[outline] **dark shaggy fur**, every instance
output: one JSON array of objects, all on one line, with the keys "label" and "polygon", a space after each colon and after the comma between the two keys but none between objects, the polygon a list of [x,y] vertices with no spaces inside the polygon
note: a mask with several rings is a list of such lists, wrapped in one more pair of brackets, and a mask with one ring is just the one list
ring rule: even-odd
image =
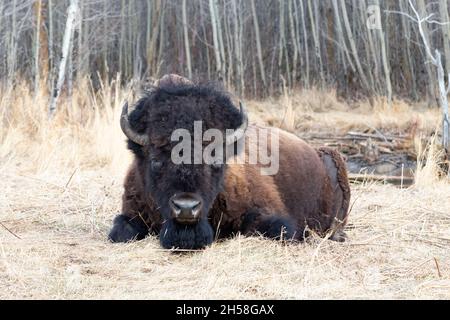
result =
[{"label": "dark shaggy fur", "polygon": [[296,231],[295,224],[289,217],[285,217],[279,216],[275,214],[271,215],[263,215],[260,211],[253,209],[243,215],[241,224],[240,228],[240,232],[244,234],[259,233],[264,236],[271,239],[280,240],[282,239],[289,240],[295,239],[296,235]]},{"label": "dark shaggy fur", "polygon": [[165,248],[172,248],[172,247],[184,249],[201,249],[212,243],[214,236],[214,232],[207,220],[202,219],[196,225],[177,225],[177,223],[172,220],[167,220],[163,225],[160,235],[160,239],[161,245]]},{"label": "dark shaggy fur", "polygon": [[[223,131],[240,126],[242,121],[241,114],[228,95],[215,88],[184,84],[162,84],[139,100],[129,117],[131,126],[138,132],[147,134],[150,138],[150,145],[142,147],[128,140],[128,145],[135,155],[135,160],[125,180],[122,213],[115,221],[109,236],[113,242],[122,242],[141,239],[150,233],[159,235],[163,248],[199,249],[208,245],[216,238],[228,237],[239,232],[246,234],[261,234],[272,239],[301,240],[310,229],[322,235],[332,232],[332,239],[341,241],[346,238],[343,229],[347,220],[350,192],[344,162],[338,153],[330,149],[315,150],[295,136],[278,129],[269,128],[270,132],[279,131],[280,165],[278,174],[274,176],[261,176],[259,165],[233,165],[212,166],[204,164],[196,165],[174,165],[170,159],[170,153],[176,142],[171,142],[170,137],[174,129],[183,128],[192,133],[194,121],[203,120],[203,130],[214,128]],[[193,225],[181,225],[174,221],[168,204],[170,197],[178,192],[188,192],[197,194],[204,200],[199,223]],[[249,132],[259,127],[249,125]],[[251,142],[246,140],[246,153]]]}]

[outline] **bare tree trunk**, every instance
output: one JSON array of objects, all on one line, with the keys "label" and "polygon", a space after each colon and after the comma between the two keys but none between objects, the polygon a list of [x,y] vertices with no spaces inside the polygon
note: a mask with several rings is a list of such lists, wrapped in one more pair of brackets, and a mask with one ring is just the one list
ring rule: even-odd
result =
[{"label": "bare tree trunk", "polygon": [[39,63],[40,40],[41,25],[42,9],[42,0],[37,0],[34,4],[35,13],[36,21],[35,47],[35,69],[34,90],[34,94],[38,93],[39,85],[40,74]]},{"label": "bare tree trunk", "polygon": [[233,17],[234,31],[234,48],[236,64],[236,83],[238,91],[241,95],[244,93],[244,81],[243,77],[242,56],[242,48],[241,44],[242,42],[241,38],[242,34],[241,29],[241,25],[239,21],[237,6],[237,0],[232,0]]},{"label": "bare tree trunk", "polygon": [[[414,21],[417,22],[420,36],[424,45],[427,57],[437,69],[437,78],[439,90],[439,102],[443,115],[443,122],[442,133],[443,139],[442,144],[447,153],[450,154],[450,129],[448,95],[450,92],[450,79],[446,85],[445,83],[445,73],[441,58],[441,53],[436,49],[433,55],[430,42],[426,32],[426,23],[429,23],[430,16],[421,17],[421,15],[414,6],[410,0],[409,0],[409,4],[415,15]],[[422,10],[422,15],[427,12],[423,11],[426,7],[421,7],[421,1],[418,1],[419,10]],[[450,78],[450,73],[447,77]],[[450,171],[448,173],[450,177]]]},{"label": "bare tree trunk", "polygon": [[[411,91],[412,96],[414,100],[418,99],[417,87],[416,82],[416,78],[413,61],[414,57],[412,56],[411,47],[411,27],[408,19],[400,17],[402,24],[402,28],[405,40],[406,46],[405,57],[405,61],[408,65],[408,68],[405,68],[405,71],[409,69],[409,76]],[[401,12],[408,12],[407,9],[408,8],[403,1],[399,1],[399,8]]]},{"label": "bare tree trunk", "polygon": [[260,69],[261,79],[263,83],[263,87],[266,88],[266,81],[264,64],[262,55],[261,42],[259,27],[259,24],[254,0],[251,0],[251,6],[254,25],[257,51],[258,60]]},{"label": "bare tree trunk", "polygon": [[[417,0],[418,11],[421,15],[426,16],[427,14],[426,5],[424,1],[425,0]],[[429,98],[433,99],[434,100],[436,96],[436,88],[433,80],[428,83],[429,93]],[[424,39],[428,43],[430,43],[429,32],[428,27],[425,23],[422,27],[423,31],[423,35],[422,35]],[[429,63],[426,63],[426,69],[428,76],[429,79],[435,79],[435,75]]]},{"label": "bare tree trunk", "polygon": [[118,60],[119,66],[119,70],[124,71],[124,57],[123,59],[124,53],[124,47],[125,33],[125,29],[127,18],[126,20],[125,10],[126,4],[125,0],[121,1],[120,21],[121,25],[119,43],[119,48],[118,46],[119,54]]},{"label": "bare tree trunk", "polygon": [[[437,68],[438,78],[439,91],[440,95],[440,101],[443,117],[443,139],[442,143],[444,148],[449,155],[450,153],[450,131],[449,112],[449,108],[448,95],[450,91],[450,81],[448,86],[445,85],[445,75],[444,68],[442,64],[440,51],[436,50],[435,54],[436,58],[436,62],[435,64]],[[450,73],[448,76],[450,79]],[[450,176],[450,171],[448,173]]]},{"label": "bare tree trunk", "polygon": [[187,63],[188,75],[189,79],[193,78],[192,77],[192,71],[191,62],[190,49],[188,33],[188,24],[187,17],[186,0],[182,0],[182,12],[183,26],[184,36],[185,50]]},{"label": "bare tree trunk", "polygon": [[[390,67],[387,55],[386,46],[386,42],[385,35],[383,30],[381,21],[379,21],[379,34],[381,46],[381,50],[385,79],[386,89],[386,93],[388,101],[388,104],[391,105],[392,101],[392,86],[390,76]],[[379,1],[380,0],[376,0],[375,4],[379,6],[380,6]]]},{"label": "bare tree trunk", "polygon": [[223,33],[221,20],[219,14],[218,7],[218,3],[217,5],[218,0],[212,0],[214,1],[214,5],[213,9],[215,10],[215,19],[217,26],[217,30],[218,42],[220,51],[222,67],[222,76],[219,80],[225,80],[226,78],[227,68],[226,63],[225,50],[223,38]]},{"label": "bare tree trunk", "polygon": [[103,25],[104,35],[102,39],[103,41],[103,46],[102,50],[103,56],[103,65],[104,69],[103,72],[104,72],[103,76],[107,78],[108,68],[108,47],[107,36],[109,32],[107,24],[107,9],[109,6],[109,0],[104,0],[103,7]]},{"label": "bare tree trunk", "polygon": [[14,80],[16,69],[16,64],[17,38],[17,19],[16,15],[17,9],[17,0],[13,0],[12,7],[12,16],[11,18],[12,22],[11,24],[12,28],[10,34],[9,40],[8,59],[8,88],[11,87],[14,82]]},{"label": "bare tree trunk", "polygon": [[233,56],[234,47],[234,43],[231,38],[231,33],[230,29],[231,27],[231,23],[227,23],[229,22],[228,11],[225,5],[225,3],[223,9],[224,15],[224,29],[226,42],[227,62],[228,69],[226,73],[227,75],[227,79],[226,83],[229,88],[235,86],[232,86],[232,78],[234,81],[235,75],[235,66]]},{"label": "bare tree trunk", "polygon": [[289,22],[291,39],[294,49],[293,57],[292,74],[292,86],[295,86],[297,75],[298,53],[299,54],[298,44],[298,40],[296,36],[296,33],[294,19],[294,14],[295,12],[293,6],[293,0],[289,0],[288,5]]},{"label": "bare tree trunk", "polygon": [[373,92],[369,85],[368,81],[361,64],[359,57],[358,52],[349,20],[346,8],[345,0],[341,0],[341,5],[344,23],[344,25],[346,29],[347,36],[349,41],[351,50],[352,50],[353,58],[355,61],[356,67],[363,83],[363,85],[368,94],[372,94]]},{"label": "bare tree trunk", "polygon": [[[292,0],[294,9],[294,20],[295,36],[297,40],[297,47],[299,63],[298,70],[295,71],[296,75],[293,76],[297,79],[294,81],[301,80],[302,76],[302,69],[304,65],[304,63],[302,53],[302,46],[300,32],[300,26],[299,9],[297,4],[297,0]],[[297,73],[298,71],[298,75],[297,77]]]},{"label": "bare tree trunk", "polygon": [[449,24],[450,20],[448,12],[448,0],[439,0],[440,12],[441,17],[441,21],[447,24],[442,26],[443,37],[444,57],[446,73],[449,74],[450,72],[450,26]]},{"label": "bare tree trunk", "polygon": [[156,69],[154,72],[154,76],[159,76],[160,70],[160,64],[162,63],[162,59],[163,51],[165,47],[165,12],[166,10],[165,3],[161,2],[160,5],[160,19],[159,24],[160,36],[159,43],[158,56],[156,62]]},{"label": "bare tree trunk", "polygon": [[56,110],[57,105],[57,101],[60,95],[61,89],[64,82],[66,67],[70,44],[71,44],[75,20],[78,9],[78,0],[71,0],[69,7],[67,11],[67,18],[65,31],[63,40],[62,49],[62,55],[59,68],[59,73],[55,91],[52,95],[49,107],[49,116],[52,117]]},{"label": "bare tree trunk", "polygon": [[[288,84],[287,88],[291,88],[291,70],[289,60],[289,54],[287,44],[286,35],[285,28],[286,30],[285,15],[285,0],[279,1],[280,7],[280,12],[279,27],[280,31],[279,52],[279,67],[280,75],[284,80],[285,78],[282,73],[283,63],[283,58],[285,61],[285,70]],[[286,86],[281,86],[281,90],[284,90]]]},{"label": "bare tree trunk", "polygon": [[303,0],[299,0],[300,10],[300,14],[302,18],[301,21],[302,21],[303,39],[305,50],[306,73],[305,80],[305,86],[306,88],[310,87],[310,73],[309,56],[308,43],[307,38],[308,40],[308,35],[306,27],[305,17],[305,13]]},{"label": "bare tree trunk", "polygon": [[[278,61],[278,68],[280,76],[280,77],[284,78],[283,73],[283,67],[282,62],[283,64],[284,44],[284,40],[285,36],[284,31],[284,0],[279,0],[279,37],[278,46],[279,50]],[[280,88],[282,88],[282,85],[280,85]]]},{"label": "bare tree trunk", "polygon": [[45,29],[45,17],[43,13],[46,11],[46,3],[39,0],[34,3],[34,9],[36,20],[35,46],[34,69],[35,69],[34,76],[35,76],[34,83],[34,89],[35,95],[38,90],[40,86],[40,80],[42,79],[45,84],[48,79],[49,62],[48,47],[48,40],[47,35]]},{"label": "bare tree trunk", "polygon": [[219,78],[223,78],[222,59],[220,51],[220,46],[218,32],[217,20],[214,0],[209,0],[209,4],[211,19],[213,38],[214,46],[214,50],[216,62],[216,69]]},{"label": "bare tree trunk", "polygon": [[50,79],[49,84],[50,82],[50,91],[53,95],[54,89],[55,81],[55,70],[56,70],[55,66],[54,43],[54,30],[53,7],[53,0],[48,0],[48,43],[49,61]]},{"label": "bare tree trunk", "polygon": [[356,70],[354,66],[344,37],[344,32],[342,26],[339,10],[339,8],[337,0],[332,0],[333,9],[335,13],[336,29],[338,40],[339,46],[342,47],[342,51],[344,52],[344,59],[342,60],[344,65],[344,69],[345,71],[347,69],[346,64],[345,56],[353,72],[357,71]]},{"label": "bare tree trunk", "polygon": [[[204,42],[207,43],[207,35],[204,18],[203,11],[204,13],[203,1],[201,1],[199,2],[200,8],[200,14],[201,26],[204,39]],[[210,55],[210,51],[208,46],[206,46],[206,49],[207,69],[208,80],[212,79],[211,78],[211,68]]]},{"label": "bare tree trunk", "polygon": [[323,66],[321,54],[320,41],[318,32],[316,24],[318,16],[316,18],[313,12],[313,8],[315,9],[316,2],[314,0],[314,4],[309,0],[308,1],[309,14],[311,25],[311,29],[313,37],[314,44],[315,54],[319,68],[319,72],[321,81],[321,85],[324,85],[325,81],[323,70]]},{"label": "bare tree trunk", "polygon": [[[245,81],[245,67],[243,50],[244,46],[244,23],[245,19],[243,14],[243,10],[239,10],[238,13],[238,17],[239,25],[238,29],[239,45],[239,58],[241,73],[240,81],[241,83],[241,95],[245,95],[246,86]],[[242,7],[244,6],[242,0],[239,0],[242,2],[240,2]]]},{"label": "bare tree trunk", "polygon": [[84,0],[79,0],[79,23],[78,28],[77,45],[77,49],[76,76],[76,80],[78,81],[85,75],[86,71],[85,64],[86,56],[90,55],[89,54],[89,51],[84,49],[83,42],[83,36],[84,32],[83,27],[84,2]]},{"label": "bare tree trunk", "polygon": [[[362,8],[361,12],[362,20],[366,22],[366,26],[363,27],[367,32],[367,40],[364,42],[367,62],[369,64],[370,60],[374,62],[374,65],[370,67],[371,72],[368,73],[369,81],[373,86],[376,93],[380,83],[379,74],[380,74],[379,69],[379,65],[378,61],[380,53],[380,49],[376,47],[376,41],[374,41],[373,33],[377,30],[372,29],[367,26],[367,5],[366,0],[361,0]],[[381,23],[381,21],[376,21],[376,23]]]}]

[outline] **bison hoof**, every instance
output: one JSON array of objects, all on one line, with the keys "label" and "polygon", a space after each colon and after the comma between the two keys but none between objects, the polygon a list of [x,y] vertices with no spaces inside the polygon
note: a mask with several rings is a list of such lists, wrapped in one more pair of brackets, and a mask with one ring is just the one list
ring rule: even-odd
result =
[{"label": "bison hoof", "polygon": [[212,243],[214,239],[214,232],[209,223],[205,220],[200,220],[196,225],[187,225],[179,224],[172,220],[168,220],[163,225],[163,227],[160,233],[160,242],[163,248],[168,249],[177,249],[192,250],[203,249]]},{"label": "bison hoof", "polygon": [[330,240],[338,242],[345,242],[348,238],[347,234],[344,231],[340,230],[341,231],[336,231],[330,238]]},{"label": "bison hoof", "polygon": [[118,215],[114,220],[112,228],[108,236],[109,240],[115,243],[126,242],[136,240],[140,240],[144,239],[147,235],[149,231],[145,224],[139,219],[133,219],[123,215]]}]

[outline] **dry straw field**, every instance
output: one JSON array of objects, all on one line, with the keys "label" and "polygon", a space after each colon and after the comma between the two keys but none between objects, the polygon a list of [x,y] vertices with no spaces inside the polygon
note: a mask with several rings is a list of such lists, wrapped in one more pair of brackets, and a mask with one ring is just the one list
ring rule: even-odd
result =
[{"label": "dry straw field", "polygon": [[[214,245],[201,252],[176,254],[160,249],[157,239],[151,237],[141,242],[126,244],[111,244],[106,239],[107,232],[120,207],[123,175],[130,160],[118,122],[121,103],[128,92],[113,85],[105,85],[99,94],[94,95],[88,81],[74,90],[72,99],[61,98],[57,117],[50,122],[46,119],[47,96],[43,93],[33,96],[28,87],[19,85],[13,92],[0,92],[0,299],[88,299],[92,298],[199,299],[273,298],[278,299],[377,299],[402,298],[450,299],[450,184],[437,179],[435,161],[428,161],[426,166],[417,172],[417,184],[407,189],[368,182],[352,186],[352,209],[347,230],[349,242],[337,243],[314,237],[302,244],[286,245],[258,238],[237,237]],[[248,102],[250,120],[284,126],[293,131],[336,131],[368,126],[402,131],[414,121],[424,133],[434,128],[439,120],[438,112],[414,108],[398,101],[389,109],[378,103],[372,111],[365,103],[351,107],[336,101],[333,93],[312,91],[261,102]]]}]

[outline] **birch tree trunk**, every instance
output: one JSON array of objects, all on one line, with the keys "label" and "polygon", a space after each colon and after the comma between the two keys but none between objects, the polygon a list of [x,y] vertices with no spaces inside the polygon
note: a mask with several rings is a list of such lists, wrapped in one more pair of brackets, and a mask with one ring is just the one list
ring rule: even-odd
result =
[{"label": "birch tree trunk", "polygon": [[339,8],[337,0],[332,0],[333,9],[335,13],[335,19],[336,31],[337,33],[339,46],[342,48],[344,59],[343,58],[344,69],[348,69],[346,67],[345,57],[346,58],[353,72],[357,71],[356,70],[351,58],[346,42],[344,36],[344,32],[342,26],[339,10]]},{"label": "birch tree trunk", "polygon": [[158,77],[160,72],[160,63],[162,59],[163,49],[164,51],[165,37],[165,21],[166,9],[165,4],[164,2],[160,2],[160,10],[159,31],[160,36],[159,41],[159,46],[157,59],[155,63],[156,69],[154,70],[154,74],[157,78]]},{"label": "birch tree trunk", "polygon": [[11,24],[12,28],[10,34],[9,40],[8,57],[7,59],[8,63],[8,88],[11,87],[14,82],[15,73],[16,69],[16,62],[17,40],[17,20],[16,16],[17,0],[13,0],[12,7],[12,16],[11,18],[12,22]]},{"label": "birch tree trunk", "polygon": [[39,88],[40,71],[39,66],[39,62],[40,40],[41,25],[42,9],[42,0],[37,0],[34,5],[36,21],[36,26],[35,43],[34,48],[35,46],[35,71],[34,76],[35,74],[34,85],[34,94],[36,95],[37,92]]},{"label": "birch tree trunk", "polygon": [[217,27],[217,31],[218,41],[220,52],[222,68],[222,74],[220,78],[219,76],[219,80],[223,80],[226,79],[227,68],[226,63],[225,51],[225,47],[223,39],[223,30],[220,15],[219,17],[218,3],[217,5],[218,0],[213,0],[214,4],[213,10],[214,8],[215,12],[215,19]]},{"label": "birch tree trunk", "polygon": [[[443,117],[443,129],[442,127],[443,139],[442,144],[448,155],[450,154],[450,132],[449,111],[449,107],[448,96],[450,89],[450,85],[446,86],[445,83],[445,74],[443,65],[441,59],[441,54],[437,49],[435,52],[436,60],[436,64],[438,76],[438,81],[440,97],[440,101]],[[448,173],[450,176],[450,171]]]},{"label": "birch tree trunk", "polygon": [[[390,67],[389,62],[387,57],[386,44],[385,34],[384,33],[381,21],[379,21],[379,34],[381,46],[381,50],[385,79],[386,89],[386,93],[388,101],[389,106],[391,106],[392,100],[392,86],[390,76]],[[379,6],[380,6],[379,0],[376,0],[375,4]]]},{"label": "birch tree trunk", "polygon": [[219,78],[223,77],[222,62],[218,33],[217,19],[216,15],[215,4],[214,0],[209,0],[209,4],[211,19],[212,30],[214,46],[214,50],[216,62],[216,69]]},{"label": "birch tree trunk", "polygon": [[306,70],[305,74],[305,87],[308,88],[310,87],[310,66],[309,59],[308,40],[307,42],[308,37],[308,33],[306,28],[305,15],[304,5],[303,0],[299,0],[300,14],[302,18],[301,20],[302,22],[303,37],[303,41],[305,49],[305,61],[306,67],[305,65]]},{"label": "birch tree trunk", "polygon": [[236,81],[238,92],[242,95],[244,92],[244,82],[243,75],[242,58],[241,35],[242,37],[241,30],[241,26],[239,22],[238,12],[237,7],[237,0],[232,0],[233,17],[234,31],[234,46],[236,70],[236,75],[237,81]]},{"label": "birch tree trunk", "polygon": [[[408,19],[401,19],[402,23],[402,27],[405,38],[406,49],[405,56],[407,63],[408,63],[411,87],[411,93],[414,100],[418,99],[415,70],[414,69],[413,58],[411,50],[411,41],[409,40],[411,37],[411,29],[410,24]],[[407,12],[407,7],[401,0],[399,3],[400,11],[403,12]]]},{"label": "birch tree trunk", "polygon": [[[426,4],[425,4],[424,0],[417,0],[418,11],[423,17],[427,16]],[[423,31],[422,36],[423,40],[428,44],[430,43],[429,30],[427,25],[425,23],[421,26]],[[429,98],[434,100],[436,96],[436,88],[433,80],[428,84],[429,92]],[[435,74],[431,68],[429,63],[425,63],[426,69],[426,71],[429,79],[435,79]]]},{"label": "birch tree trunk", "polygon": [[[416,17],[415,21],[417,22],[420,36],[422,40],[428,58],[437,69],[437,79],[439,90],[439,103],[442,110],[443,118],[442,137],[443,135],[442,144],[448,156],[450,153],[450,129],[448,95],[450,92],[450,79],[446,85],[445,83],[445,73],[441,58],[441,53],[437,49],[433,52],[431,48],[431,44],[427,35],[426,30],[427,30],[426,25],[430,16],[421,19],[421,14],[423,15],[425,7],[423,2],[422,4],[420,0],[418,2],[418,6],[422,13],[420,14],[410,0],[409,3]],[[448,174],[450,177],[450,169]],[[450,73],[447,77],[450,78]]]},{"label": "birch tree trunk", "polygon": [[187,17],[186,0],[182,0],[182,13],[183,27],[184,35],[185,51],[187,63],[188,75],[189,79],[192,79],[192,71],[191,62],[190,49],[188,33],[188,24]]},{"label": "birch tree trunk", "polygon": [[85,63],[89,54],[89,50],[86,49],[83,45],[83,37],[84,33],[83,24],[84,2],[84,0],[79,0],[79,12],[78,10],[79,18],[78,32],[77,41],[77,49],[76,76],[76,80],[79,81],[84,77],[87,72],[87,69]]},{"label": "birch tree trunk", "polygon": [[291,39],[292,42],[294,47],[293,59],[292,72],[292,83],[294,86],[296,81],[297,75],[297,71],[298,55],[299,51],[298,46],[298,40],[296,36],[296,32],[294,19],[294,15],[295,11],[293,8],[293,0],[289,0],[288,5],[289,22]]},{"label": "birch tree trunk", "polygon": [[[207,40],[207,33],[205,25],[204,16],[203,14],[204,10],[203,5],[203,1],[200,1],[200,22],[203,35],[204,39],[203,40],[206,44]],[[207,71],[208,79],[209,81],[211,78],[211,68],[210,55],[210,51],[208,47],[206,49]]]},{"label": "birch tree trunk", "polygon": [[71,0],[69,7],[67,11],[67,17],[65,30],[63,40],[61,61],[60,61],[58,77],[56,87],[52,95],[49,107],[49,116],[53,117],[57,107],[57,102],[64,82],[66,70],[66,66],[68,58],[69,50],[71,44],[75,20],[78,9],[78,0]]},{"label": "birch tree trunk", "polygon": [[358,52],[354,38],[353,32],[352,32],[348,16],[346,8],[345,0],[341,0],[341,5],[344,23],[346,30],[347,35],[351,50],[352,50],[353,58],[355,60],[356,68],[357,69],[363,83],[364,88],[366,89],[369,94],[372,94],[373,92],[369,85],[367,78],[363,69],[360,61]]},{"label": "birch tree trunk", "polygon": [[450,26],[449,24],[450,20],[448,12],[448,0],[439,0],[439,5],[441,20],[443,23],[447,23],[447,24],[442,26],[443,38],[444,55],[445,67],[446,73],[449,74],[450,72]]},{"label": "birch tree trunk", "polygon": [[316,2],[314,0],[314,4],[309,0],[308,1],[309,14],[311,25],[311,29],[313,37],[314,45],[314,50],[317,61],[319,67],[319,71],[321,83],[322,86],[325,82],[325,80],[323,70],[323,66],[321,54],[320,40],[319,38],[317,24],[316,26],[317,20],[317,16],[314,15],[313,10],[315,11],[315,6]]},{"label": "birch tree trunk", "polygon": [[261,42],[259,26],[259,24],[254,0],[251,0],[251,5],[253,20],[255,32],[255,36],[259,66],[260,69],[261,79],[263,83],[263,87],[266,88],[266,82],[265,69],[262,55]]}]

